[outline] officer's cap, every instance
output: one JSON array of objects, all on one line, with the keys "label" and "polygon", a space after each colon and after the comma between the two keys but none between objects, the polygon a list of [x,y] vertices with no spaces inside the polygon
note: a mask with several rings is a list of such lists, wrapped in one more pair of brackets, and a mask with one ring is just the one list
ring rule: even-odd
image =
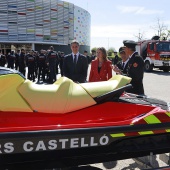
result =
[{"label": "officer's cap", "polygon": [[124,40],[123,43],[125,47],[130,48],[135,48],[137,44],[135,41],[131,40]]},{"label": "officer's cap", "polygon": [[125,52],[125,46],[123,46],[119,48],[119,53]]}]

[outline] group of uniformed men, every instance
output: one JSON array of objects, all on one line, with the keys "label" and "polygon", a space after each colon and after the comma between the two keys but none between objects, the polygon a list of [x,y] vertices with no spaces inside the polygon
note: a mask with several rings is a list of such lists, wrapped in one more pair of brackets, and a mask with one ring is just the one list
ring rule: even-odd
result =
[{"label": "group of uniformed men", "polygon": [[[64,52],[59,52],[57,53],[52,46],[47,51],[42,49],[40,52],[34,51],[32,50],[26,53],[24,49],[18,50],[16,52],[12,51],[5,56],[5,54],[4,56],[0,50],[0,66],[5,67],[7,63],[7,67],[10,68],[15,69],[19,71],[30,80],[34,82],[36,77],[38,79],[38,83],[41,79],[44,82],[53,83],[56,79],[56,74],[58,74],[58,65],[60,69],[61,76],[63,76],[62,66],[64,57]],[[26,73],[26,67],[28,67],[28,72],[26,76]]]}]

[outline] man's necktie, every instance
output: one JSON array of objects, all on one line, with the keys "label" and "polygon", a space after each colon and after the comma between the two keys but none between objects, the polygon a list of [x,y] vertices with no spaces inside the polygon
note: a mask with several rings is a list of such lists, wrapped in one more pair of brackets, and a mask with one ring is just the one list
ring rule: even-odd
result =
[{"label": "man's necktie", "polygon": [[124,69],[125,63],[123,61],[122,66],[123,70]]},{"label": "man's necktie", "polygon": [[74,65],[76,65],[77,61],[77,55],[74,55]]},{"label": "man's necktie", "polygon": [[77,57],[77,55],[74,55],[74,62],[73,60],[74,64],[74,70],[76,70]]}]

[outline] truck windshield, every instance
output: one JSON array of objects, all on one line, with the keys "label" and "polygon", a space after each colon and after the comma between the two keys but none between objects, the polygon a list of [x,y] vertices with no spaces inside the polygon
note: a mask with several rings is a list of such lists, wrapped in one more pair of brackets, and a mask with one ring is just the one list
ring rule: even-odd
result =
[{"label": "truck windshield", "polygon": [[156,44],[156,48],[158,52],[164,51],[168,52],[166,51],[170,51],[170,42],[166,42],[168,43],[160,43]]}]

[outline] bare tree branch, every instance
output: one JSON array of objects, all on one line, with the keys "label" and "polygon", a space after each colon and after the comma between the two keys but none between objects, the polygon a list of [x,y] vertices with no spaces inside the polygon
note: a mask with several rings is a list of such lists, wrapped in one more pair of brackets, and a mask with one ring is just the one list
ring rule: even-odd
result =
[{"label": "bare tree branch", "polygon": [[138,35],[134,35],[134,38],[135,36],[138,40],[139,41],[143,40],[144,38],[144,34],[146,33],[142,32],[141,34],[140,29]]},{"label": "bare tree branch", "polygon": [[168,26],[164,24],[164,22],[159,19],[161,18],[157,18],[156,24],[150,27],[153,29],[157,31],[157,35],[161,37],[161,38],[165,37],[163,35],[167,34],[165,33],[168,29]]}]

